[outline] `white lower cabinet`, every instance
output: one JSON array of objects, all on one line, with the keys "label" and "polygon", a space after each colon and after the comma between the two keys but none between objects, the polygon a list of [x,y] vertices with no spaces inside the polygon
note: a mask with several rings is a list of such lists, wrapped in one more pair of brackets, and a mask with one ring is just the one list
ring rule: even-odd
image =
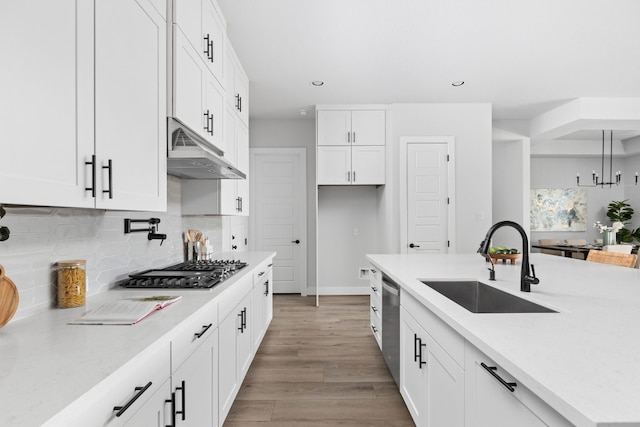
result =
[{"label": "white lower cabinet", "polygon": [[254,273],[254,284],[252,300],[252,309],[253,328],[252,332],[253,342],[253,349],[257,350],[265,334],[273,315],[272,303],[273,299],[272,286],[272,262],[270,260],[258,267]]},{"label": "white lower cabinet", "polygon": [[469,344],[466,351],[466,408],[467,426],[474,427],[483,427],[487,426],[498,427],[509,427],[513,426],[524,427],[553,426],[572,426],[569,422],[502,368],[473,346]]},{"label": "white lower cabinet", "polygon": [[401,306],[400,341],[400,385],[401,393],[417,426],[464,426],[464,371],[442,348],[411,315],[405,308]]},{"label": "white lower cabinet", "polygon": [[217,392],[218,370],[218,332],[216,328],[217,310],[208,310],[202,315],[198,316],[186,326],[172,342],[172,373],[171,378],[172,390],[170,402],[171,408],[170,412],[171,423],[166,424],[174,427],[183,426],[218,426],[218,405]]},{"label": "white lower cabinet", "polygon": [[379,347],[382,348],[382,292],[381,271],[371,268],[370,285],[370,328]]},{"label": "white lower cabinet", "polygon": [[[240,285],[238,289],[241,299],[226,315],[219,325],[219,356],[218,365],[219,373],[218,390],[219,423],[221,426],[229,412],[253,357],[252,348],[251,323],[252,309],[251,305],[252,289],[252,276],[242,279],[246,282]],[[238,299],[234,298],[228,298],[224,303],[225,304]],[[223,303],[221,300],[220,307],[221,314]]]}]

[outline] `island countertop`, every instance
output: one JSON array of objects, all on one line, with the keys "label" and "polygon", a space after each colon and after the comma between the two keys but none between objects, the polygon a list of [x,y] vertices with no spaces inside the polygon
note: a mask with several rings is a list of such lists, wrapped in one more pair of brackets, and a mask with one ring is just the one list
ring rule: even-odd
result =
[{"label": "island countertop", "polygon": [[[530,293],[520,292],[520,261],[515,265],[498,263],[495,267],[497,281],[489,281],[488,265],[479,254],[373,254],[367,259],[464,337],[469,342],[485,353],[571,422],[579,426],[640,425],[640,270],[596,263],[544,254],[531,254],[531,261],[540,280],[540,285],[532,285]],[[473,314],[422,283],[419,279],[474,279],[553,309],[559,313],[509,314]]]}]

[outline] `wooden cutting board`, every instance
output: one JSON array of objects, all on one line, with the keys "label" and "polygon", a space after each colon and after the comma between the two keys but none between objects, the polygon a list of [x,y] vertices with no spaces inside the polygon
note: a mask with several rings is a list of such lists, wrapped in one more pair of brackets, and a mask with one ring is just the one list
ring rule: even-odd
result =
[{"label": "wooden cutting board", "polygon": [[0,264],[0,327],[2,327],[9,322],[17,310],[19,301],[19,295],[16,287],[12,280],[4,275],[4,269]]}]

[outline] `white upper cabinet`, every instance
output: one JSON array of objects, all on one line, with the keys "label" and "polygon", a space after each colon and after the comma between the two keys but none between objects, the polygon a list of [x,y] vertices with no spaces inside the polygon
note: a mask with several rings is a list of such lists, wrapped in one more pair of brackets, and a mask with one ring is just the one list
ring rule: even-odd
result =
[{"label": "white upper cabinet", "polygon": [[[3,167],[0,173],[0,203],[140,210],[166,210],[166,23],[160,10],[164,9],[160,0],[125,0],[94,2],[81,2],[66,0],[53,3],[45,0],[27,3],[15,0],[3,5],[0,36],[15,43],[1,43],[0,54],[12,66],[0,68],[0,113],[7,143],[12,149],[3,151]],[[33,22],[38,22],[38,32],[33,31]],[[46,64],[47,72],[42,73],[42,64]]]},{"label": "white upper cabinet", "polygon": [[[77,2],[73,0],[26,2],[19,0],[3,1],[0,17],[0,53],[4,66],[0,67],[0,120],[3,134],[2,163],[0,170],[0,203],[93,207],[94,199],[85,191],[87,171],[92,170],[83,163],[90,160],[94,150],[93,137],[93,2]],[[37,32],[33,27],[37,21]]]},{"label": "white upper cabinet", "polygon": [[224,152],[225,144],[223,128],[224,118],[224,91],[213,75],[209,70],[198,53],[193,47],[180,28],[174,25],[173,38],[173,115],[181,121],[192,130]]},{"label": "white upper cabinet", "polygon": [[145,0],[110,0],[96,2],[95,33],[95,123],[96,183],[98,191],[96,195],[96,208],[165,211],[166,205],[166,22],[155,7]]},{"label": "white upper cabinet", "polygon": [[204,63],[220,84],[224,84],[223,78],[225,54],[225,38],[226,24],[216,5],[209,0],[179,0],[174,2],[174,21],[182,31],[198,56]]},{"label": "white upper cabinet", "polygon": [[386,145],[386,115],[384,110],[354,110],[350,111],[338,110],[320,110],[317,114],[317,145]]},{"label": "white upper cabinet", "polygon": [[225,79],[226,98],[228,104],[232,106],[234,110],[244,124],[248,127],[249,107],[249,81],[247,76],[243,69],[241,64],[237,57],[233,48],[230,44],[227,44],[226,50]]},{"label": "white upper cabinet", "polygon": [[319,107],[317,114],[317,185],[385,185],[386,143],[386,114],[384,110],[348,110],[336,109],[324,110]]}]

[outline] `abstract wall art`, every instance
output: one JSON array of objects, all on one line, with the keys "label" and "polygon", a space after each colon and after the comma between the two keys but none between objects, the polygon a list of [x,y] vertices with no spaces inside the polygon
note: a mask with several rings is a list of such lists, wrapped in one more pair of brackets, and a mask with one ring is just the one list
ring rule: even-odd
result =
[{"label": "abstract wall art", "polygon": [[530,213],[531,231],[577,231],[584,232],[587,228],[587,195],[585,189],[565,188],[553,188],[549,189],[530,189]]}]

